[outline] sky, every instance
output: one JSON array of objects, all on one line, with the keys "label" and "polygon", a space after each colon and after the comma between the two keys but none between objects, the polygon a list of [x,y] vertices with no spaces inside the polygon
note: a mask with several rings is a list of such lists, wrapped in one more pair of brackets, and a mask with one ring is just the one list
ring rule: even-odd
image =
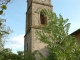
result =
[{"label": "sky", "polygon": [[[26,14],[25,14],[27,10],[27,4],[26,0],[14,0],[16,1],[13,0],[12,2],[7,5],[7,10],[4,11],[5,15],[4,16],[0,16],[0,18],[5,18],[6,20],[6,26],[9,26],[13,31],[14,32],[10,34],[9,39],[7,39],[7,43],[6,41],[5,45],[6,48],[11,48],[15,53],[20,50],[23,51],[24,49],[24,42],[25,28]],[[68,18],[70,23],[71,23],[69,31],[69,34],[80,28],[80,2],[79,4],[80,0],[51,0],[51,4],[53,5],[53,13],[54,11],[57,15],[61,14],[62,15],[64,19]]]}]

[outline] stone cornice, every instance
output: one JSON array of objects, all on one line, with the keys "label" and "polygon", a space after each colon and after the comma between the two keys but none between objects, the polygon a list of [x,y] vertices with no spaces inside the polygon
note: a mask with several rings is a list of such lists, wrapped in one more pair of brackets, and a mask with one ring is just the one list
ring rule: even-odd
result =
[{"label": "stone cornice", "polygon": [[31,28],[29,28],[24,36],[24,37],[30,32]]},{"label": "stone cornice", "polygon": [[54,7],[52,5],[48,4],[42,3],[35,1],[31,2],[34,3],[47,6],[52,7]]},{"label": "stone cornice", "polygon": [[38,29],[40,29],[40,26],[31,26],[31,28]]}]

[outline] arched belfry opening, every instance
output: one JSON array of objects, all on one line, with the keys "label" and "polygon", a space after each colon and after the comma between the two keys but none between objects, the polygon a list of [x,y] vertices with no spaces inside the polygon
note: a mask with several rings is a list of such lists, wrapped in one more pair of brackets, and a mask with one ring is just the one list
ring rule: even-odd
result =
[{"label": "arched belfry opening", "polygon": [[41,10],[40,15],[40,21],[41,25],[46,25],[47,23],[47,18],[43,13]]}]

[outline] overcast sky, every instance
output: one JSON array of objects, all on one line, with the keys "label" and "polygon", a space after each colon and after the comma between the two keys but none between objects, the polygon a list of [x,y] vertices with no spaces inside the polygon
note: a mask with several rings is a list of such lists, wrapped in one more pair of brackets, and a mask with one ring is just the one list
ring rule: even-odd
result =
[{"label": "overcast sky", "polygon": [[[24,48],[23,49],[24,44],[24,40],[25,28],[25,24],[26,16],[25,18],[26,15],[25,14],[27,10],[27,4],[26,0],[17,0],[13,1],[13,2],[8,4],[7,6],[7,10],[5,12],[5,16],[0,16],[0,18],[4,18],[7,19],[6,25],[8,26],[14,31],[10,36],[7,43],[6,42],[5,47],[7,47],[13,49],[14,53],[15,52],[19,50],[23,50]],[[52,2],[51,2],[53,6],[53,13],[54,11],[57,15],[61,14],[62,15],[64,19],[68,18],[70,23],[71,23],[70,30],[69,29],[69,34],[76,30],[80,28],[80,0],[52,0]]]}]

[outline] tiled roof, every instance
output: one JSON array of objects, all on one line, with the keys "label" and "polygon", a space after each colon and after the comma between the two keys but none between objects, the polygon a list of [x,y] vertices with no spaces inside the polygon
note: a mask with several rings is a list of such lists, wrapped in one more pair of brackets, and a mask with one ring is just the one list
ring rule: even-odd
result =
[{"label": "tiled roof", "polygon": [[80,33],[80,29],[77,30],[70,34],[71,35],[75,35]]}]

